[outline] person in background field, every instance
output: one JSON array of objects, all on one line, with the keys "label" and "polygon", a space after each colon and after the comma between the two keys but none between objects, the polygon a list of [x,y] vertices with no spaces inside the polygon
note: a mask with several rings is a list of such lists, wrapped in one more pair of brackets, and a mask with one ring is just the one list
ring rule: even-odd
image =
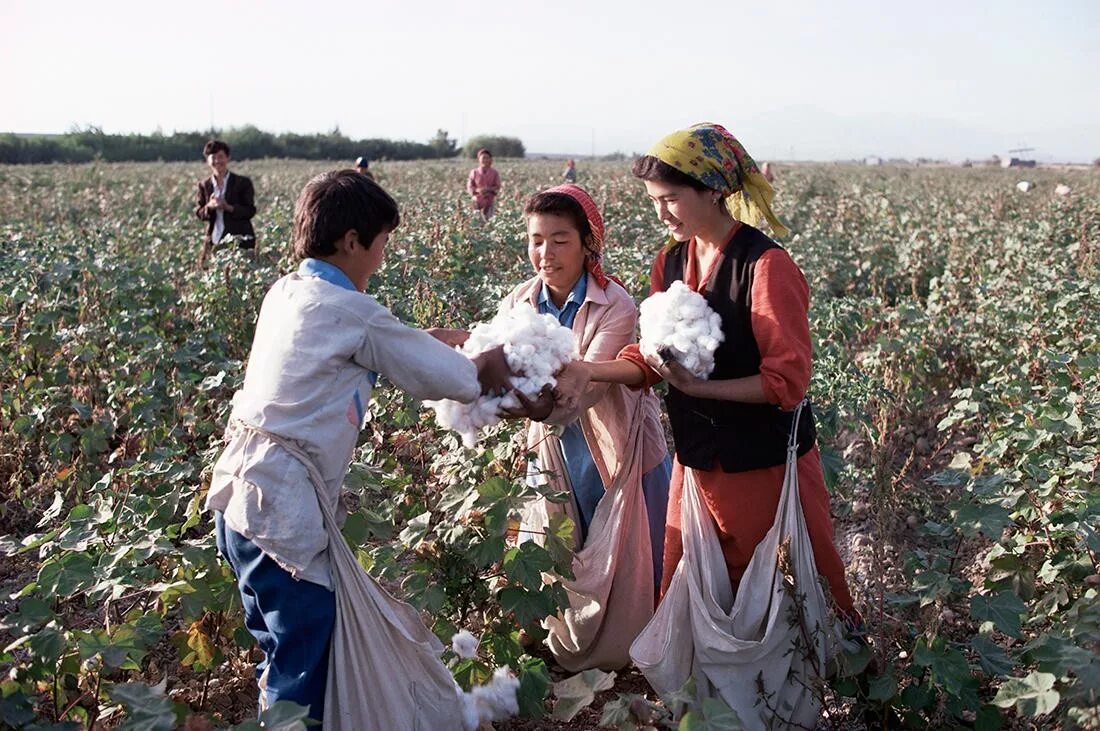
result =
[{"label": "person in background field", "polygon": [[373,181],[375,180],[374,176],[369,170],[370,160],[364,156],[359,156],[355,162],[355,169],[362,175]]},{"label": "person in background field", "polygon": [[770,162],[764,162],[761,168],[761,172],[768,183],[772,183],[775,179],[775,175],[772,169]]},{"label": "person in background field", "polygon": [[204,145],[203,156],[212,173],[211,177],[198,181],[195,212],[197,217],[206,223],[205,232],[198,263],[199,267],[203,267],[213,246],[220,244],[226,233],[237,238],[239,248],[251,250],[255,254],[256,240],[251,220],[256,213],[253,184],[248,177],[229,173],[230,147],[222,140],[210,140]]},{"label": "person in background field", "polygon": [[563,179],[568,183],[572,184],[576,182],[576,171],[574,159],[568,159],[563,175]]},{"label": "person in background field", "polygon": [[467,190],[472,197],[475,206],[486,220],[490,219],[494,213],[495,201],[501,187],[501,180],[498,171],[493,168],[493,155],[488,149],[482,148],[477,153],[478,166],[470,171],[467,182]]},{"label": "person in background field", "polygon": [[[786,449],[794,409],[803,401],[810,382],[812,346],[808,322],[809,288],[802,272],[783,248],[747,222],[765,218],[779,237],[788,231],[771,210],[772,189],[740,143],[720,125],[703,124],[669,134],[634,163],[632,173],[642,180],[659,220],[667,226],[670,238],[651,269],[651,292],[663,291],[677,279],[704,296],[721,318],[725,339],[715,354],[715,369],[708,379],[698,379],[674,361],[646,360],[636,344],[625,347],[616,360],[600,363],[574,361],[558,379],[559,398],[569,401],[591,381],[619,383],[645,389],[665,379],[670,384],[666,404],[676,450],[668,512],[662,586],[663,595],[682,556],[681,509],[685,470],[692,468],[705,505],[716,526],[730,581],[735,590],[756,548],[774,522],[785,471]],[[799,424],[798,477],[802,507],[819,574],[826,578],[840,614],[854,626],[862,624],[849,590],[844,565],[834,544],[829,503],[811,410],[805,407]]]},{"label": "person in background field", "polygon": [[224,448],[213,469],[206,509],[214,511],[216,543],[237,577],[246,624],[265,656],[257,668],[261,709],[283,699],[309,707],[309,717],[322,722],[331,639],[336,619],[336,599],[321,500],[340,521],[345,515],[339,495],[379,372],[418,400],[446,398],[469,402],[488,390],[498,392],[510,387],[508,366],[499,347],[469,359],[426,332],[406,326],[363,290],[383,259],[389,236],[401,221],[396,203],[381,187],[350,169],[316,176],[304,187],[294,209],[293,254],[302,261],[298,269],[275,282],[263,300],[242,388],[234,396]]}]

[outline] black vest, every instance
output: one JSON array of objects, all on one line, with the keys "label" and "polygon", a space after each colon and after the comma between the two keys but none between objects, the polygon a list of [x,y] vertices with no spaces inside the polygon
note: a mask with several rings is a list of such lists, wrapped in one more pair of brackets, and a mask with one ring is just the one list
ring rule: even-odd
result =
[{"label": "black vest", "polygon": [[[666,404],[678,459],[685,466],[703,470],[714,469],[716,458],[725,473],[741,472],[784,464],[793,414],[771,404],[756,404],[691,397],[669,385]],[[711,308],[720,315],[725,339],[715,352],[715,368],[709,378],[714,380],[740,378],[760,373],[760,352],[751,328],[751,292],[756,261],[767,250],[781,247],[760,231],[748,225],[741,225],[727,246],[720,265],[706,288],[704,296]],[[668,251],[664,267],[664,280],[666,289],[674,280],[683,280],[688,244],[681,242]],[[815,445],[816,433],[812,412],[807,404],[799,423],[797,452],[800,457]]]}]

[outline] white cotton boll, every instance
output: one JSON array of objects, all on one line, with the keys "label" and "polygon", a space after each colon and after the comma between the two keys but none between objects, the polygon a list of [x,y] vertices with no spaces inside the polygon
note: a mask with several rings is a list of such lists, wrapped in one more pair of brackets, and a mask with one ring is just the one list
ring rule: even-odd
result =
[{"label": "white cotton boll", "polygon": [[[545,385],[556,383],[552,375],[578,356],[572,331],[564,327],[551,315],[541,315],[525,303],[495,317],[490,323],[479,324],[471,329],[469,338],[459,350],[470,357],[498,345],[504,345],[505,358],[512,373],[511,385],[533,399]],[[469,405],[453,401],[424,401],[425,405],[433,409],[440,426],[458,432],[467,448],[475,447],[479,429],[499,423],[499,407],[512,408],[520,405],[514,394],[506,394],[504,398],[483,396]]]},{"label": "white cotton boll", "polygon": [[1054,194],[1058,196],[1067,196],[1071,193],[1071,189],[1068,185],[1062,184],[1058,184],[1054,190]]},{"label": "white cotton boll", "polygon": [[475,637],[468,630],[462,630],[452,636],[452,648],[456,655],[464,659],[468,659],[476,657],[479,644],[479,639]]},{"label": "white cotton boll", "polygon": [[714,363],[713,354],[724,338],[721,326],[721,317],[711,309],[703,297],[689,288],[681,281],[676,281],[664,292],[655,293],[640,304],[641,352],[648,357],[658,356],[661,350],[669,349],[679,363],[698,377],[706,377],[713,371]]},{"label": "white cotton boll", "polygon": [[1027,181],[1021,181],[1016,184],[1016,189],[1021,192],[1027,193],[1031,187],[1031,183]]},{"label": "white cotton boll", "polygon": [[482,686],[477,686],[462,694],[463,718],[466,731],[475,731],[481,723],[506,719],[519,713],[518,698],[519,679],[512,674],[509,667],[502,667],[494,671],[492,681]]}]

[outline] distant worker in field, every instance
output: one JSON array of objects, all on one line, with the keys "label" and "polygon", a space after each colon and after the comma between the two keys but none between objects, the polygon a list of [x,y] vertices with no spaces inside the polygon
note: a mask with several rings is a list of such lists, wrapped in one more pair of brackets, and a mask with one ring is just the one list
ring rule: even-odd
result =
[{"label": "distant worker in field", "polygon": [[[349,682],[346,673],[329,673],[329,654],[347,647],[347,632],[334,642],[339,591],[342,631],[378,614],[355,615],[347,609],[351,588],[373,581],[359,572],[338,530],[346,515],[339,498],[378,373],[416,399],[473,400],[486,391],[510,388],[508,367],[500,346],[469,359],[426,331],[408,327],[364,291],[382,262],[389,237],[400,221],[398,206],[380,186],[351,170],[320,174],[307,184],[295,203],[292,250],[301,265],[271,285],[260,310],[242,388],[234,394],[224,448],[213,469],[206,509],[214,511],[216,544],[237,577],[246,625],[265,655],[259,676],[261,709],[285,699],[308,707],[310,718],[323,722],[327,683]],[[394,630],[380,622],[366,629],[383,645],[414,653],[416,643],[403,640],[385,641]],[[376,588],[377,600],[386,604],[387,617],[415,616],[415,612]],[[360,696],[386,699],[404,691],[380,679]],[[330,711],[345,718],[361,709],[335,707]],[[426,644],[431,632],[420,626],[417,641]],[[389,718],[376,728],[394,728]]]},{"label": "distant worker in field", "polygon": [[774,182],[775,175],[771,167],[770,162],[764,162],[761,168],[761,172],[768,183]]},{"label": "distant worker in field", "polygon": [[366,156],[359,156],[355,162],[355,169],[362,175],[373,181],[375,178],[369,169],[370,161]]},{"label": "distant worker in field", "polygon": [[467,190],[472,197],[475,206],[486,220],[490,219],[494,212],[496,199],[501,187],[501,179],[497,170],[493,168],[493,157],[490,150],[483,148],[477,152],[478,167],[470,171],[467,182]]},{"label": "distant worker in field", "polygon": [[576,169],[574,160],[568,159],[563,175],[563,179],[568,183],[573,184],[576,182]]},{"label": "distant worker in field", "polygon": [[210,140],[204,145],[203,156],[212,173],[211,177],[199,181],[197,186],[195,214],[207,224],[198,263],[200,268],[204,266],[212,248],[221,243],[225,235],[233,235],[237,240],[239,248],[255,251],[256,242],[255,234],[251,220],[256,213],[253,184],[248,177],[229,173],[230,146],[222,140]]}]

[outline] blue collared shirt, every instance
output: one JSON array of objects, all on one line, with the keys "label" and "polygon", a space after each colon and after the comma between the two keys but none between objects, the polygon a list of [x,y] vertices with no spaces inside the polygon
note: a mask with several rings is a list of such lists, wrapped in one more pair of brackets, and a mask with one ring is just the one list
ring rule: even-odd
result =
[{"label": "blue collared shirt", "polygon": [[[305,277],[315,277],[334,285],[352,291],[360,291],[343,270],[333,264],[319,259],[304,258],[298,269],[298,275]],[[357,392],[355,393],[355,401],[360,424],[364,415],[364,411]],[[377,383],[378,373],[368,370],[368,378],[373,388]]]},{"label": "blue collared shirt", "polygon": [[[565,427],[560,437],[563,454],[577,506],[582,541],[586,540],[590,525],[597,505],[604,494],[605,488],[578,420]],[[571,328],[587,293],[588,272],[583,272],[571,290],[563,306],[559,309],[550,297],[548,287],[542,285],[538,301],[538,311],[543,314],[552,314],[563,326]]]}]

